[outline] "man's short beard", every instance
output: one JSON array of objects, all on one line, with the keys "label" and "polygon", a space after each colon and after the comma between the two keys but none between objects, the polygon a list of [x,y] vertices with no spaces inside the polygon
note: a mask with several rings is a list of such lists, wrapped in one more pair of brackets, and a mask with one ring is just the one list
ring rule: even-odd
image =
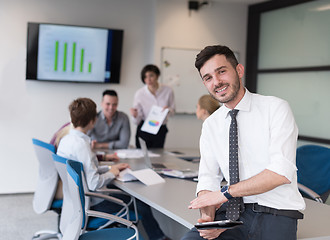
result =
[{"label": "man's short beard", "polygon": [[230,98],[221,100],[216,97],[217,96],[212,94],[214,93],[209,92],[209,93],[212,97],[213,98],[219,102],[223,104],[227,103],[233,100],[237,97],[240,87],[240,81],[238,76],[237,74],[237,79],[236,79],[237,81],[232,85],[231,86],[233,87],[234,91],[231,97],[230,95]]}]

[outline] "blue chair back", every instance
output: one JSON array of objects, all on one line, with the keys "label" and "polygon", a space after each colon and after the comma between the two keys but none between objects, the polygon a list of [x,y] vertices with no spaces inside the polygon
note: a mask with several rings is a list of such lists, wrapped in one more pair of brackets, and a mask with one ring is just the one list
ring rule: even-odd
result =
[{"label": "blue chair back", "polygon": [[36,190],[35,191],[33,202],[33,207],[36,213],[41,214],[52,208],[52,206],[57,188],[59,178],[55,167],[52,159],[52,155],[55,151],[55,147],[52,145],[37,139],[33,138],[32,141],[39,165],[39,170]]},{"label": "blue chair back", "polygon": [[[59,177],[52,159],[52,155],[55,151],[55,147],[50,144],[34,138],[32,140],[33,145],[39,164],[39,170],[37,184],[33,200],[33,208],[36,213],[39,214],[43,213],[49,210],[52,210],[58,214],[58,222],[60,222],[63,203],[63,199],[54,199],[58,188],[59,181]],[[33,239],[61,239],[62,236],[60,232],[56,232],[48,230],[42,230],[34,233]]]},{"label": "blue chair back", "polygon": [[330,190],[330,149],[326,147],[322,146],[314,145],[305,145],[297,148],[297,162],[296,162],[298,170],[298,182],[306,186],[311,189],[315,192],[321,195],[325,193]]},{"label": "blue chair back", "polygon": [[[82,181],[82,175],[83,167],[82,163],[77,161],[71,160],[67,160],[67,170],[68,174],[72,177],[76,184],[79,190],[79,193],[81,205],[82,209],[85,209],[85,194]],[[84,213],[83,215],[82,224],[81,228],[84,229],[86,222],[86,217]]]},{"label": "blue chair back", "polygon": [[67,171],[66,167],[66,163],[68,159],[60,156],[56,154],[52,154],[53,161],[58,174],[60,177],[62,181],[63,193],[63,203],[61,216],[60,223],[60,229],[62,233],[64,233],[69,223],[70,219],[72,216],[72,202],[70,198],[70,194],[68,184]]},{"label": "blue chair back", "polygon": [[71,160],[67,160],[67,171],[69,187],[70,191],[71,199],[73,203],[73,212],[71,220],[69,225],[63,235],[63,240],[78,240],[76,239],[85,240],[108,239],[144,239],[141,237],[139,237],[138,229],[134,224],[126,220],[113,215],[106,214],[93,211],[89,211],[89,213],[95,216],[100,214],[106,218],[113,218],[117,221],[127,226],[123,228],[113,228],[90,231],[84,234],[85,227],[85,223],[87,218],[85,210],[85,197],[83,184],[82,182],[83,166],[80,162]]}]

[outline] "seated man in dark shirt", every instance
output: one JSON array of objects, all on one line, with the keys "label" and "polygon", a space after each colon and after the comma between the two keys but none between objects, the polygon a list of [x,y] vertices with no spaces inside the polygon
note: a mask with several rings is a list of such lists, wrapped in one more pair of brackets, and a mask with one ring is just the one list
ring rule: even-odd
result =
[{"label": "seated man in dark shirt", "polygon": [[103,92],[103,96],[101,104],[102,108],[102,111],[98,112],[96,122],[94,127],[88,134],[92,140],[92,148],[115,149],[123,149],[128,148],[130,137],[130,127],[129,120],[128,116],[124,113],[117,110],[118,102],[118,98],[117,93],[113,90],[106,90]]}]

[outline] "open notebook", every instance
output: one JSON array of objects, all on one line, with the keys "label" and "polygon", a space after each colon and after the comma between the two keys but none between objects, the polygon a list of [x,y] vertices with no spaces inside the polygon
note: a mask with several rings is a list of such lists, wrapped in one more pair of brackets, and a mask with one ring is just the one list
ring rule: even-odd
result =
[{"label": "open notebook", "polygon": [[138,180],[147,185],[147,186],[161,183],[165,182],[165,180],[153,170],[148,168],[139,170],[137,170],[134,171],[128,168],[120,172],[119,176],[116,179],[124,182]]}]

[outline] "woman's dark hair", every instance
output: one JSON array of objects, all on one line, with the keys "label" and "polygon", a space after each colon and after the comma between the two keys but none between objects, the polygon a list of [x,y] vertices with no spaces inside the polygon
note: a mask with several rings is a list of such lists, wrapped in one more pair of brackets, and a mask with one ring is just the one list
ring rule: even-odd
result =
[{"label": "woman's dark hair", "polygon": [[90,122],[90,121],[95,119],[97,114],[96,107],[97,109],[97,107],[94,101],[88,98],[78,98],[71,103],[69,107],[70,114],[71,118],[71,121],[74,127],[86,127]]},{"label": "woman's dark hair", "polygon": [[232,50],[231,50],[226,46],[219,45],[215,45],[213,46],[209,46],[205,47],[196,57],[195,66],[199,72],[201,68],[205,63],[207,61],[215,55],[224,55],[226,58],[228,60],[235,69],[238,64],[238,62]]},{"label": "woman's dark hair", "polygon": [[143,83],[145,83],[144,79],[145,79],[146,72],[154,72],[157,76],[158,77],[160,76],[160,72],[159,68],[155,65],[151,64],[146,65],[142,70],[141,73],[141,79]]}]

